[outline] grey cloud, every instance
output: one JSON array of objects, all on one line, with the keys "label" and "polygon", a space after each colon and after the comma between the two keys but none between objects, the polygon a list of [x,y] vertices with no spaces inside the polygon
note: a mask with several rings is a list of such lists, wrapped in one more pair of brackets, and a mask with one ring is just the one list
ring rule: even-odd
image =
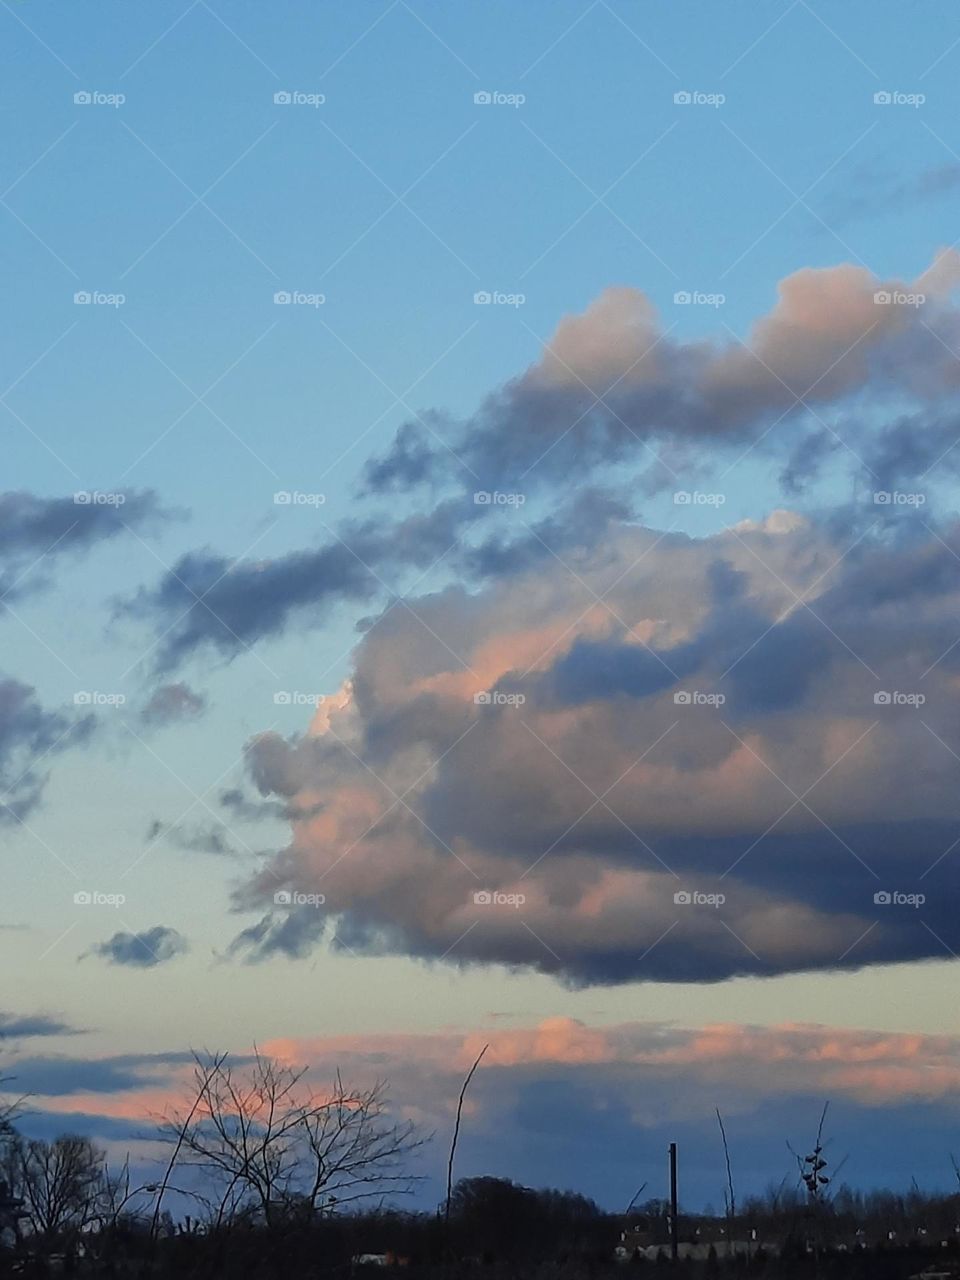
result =
[{"label": "grey cloud", "polygon": [[94,729],[95,717],[89,714],[78,716],[58,711],[45,710],[37,699],[33,688],[11,677],[0,677],[0,784],[6,793],[0,805],[0,822],[22,819],[38,804],[47,777],[41,762],[88,739]]},{"label": "grey cloud", "polygon": [[168,961],[188,950],[186,940],[174,929],[159,925],[138,933],[117,932],[108,940],[93,947],[88,953],[110,961],[111,963],[139,968],[151,968]]},{"label": "grey cloud", "polygon": [[154,725],[167,725],[181,720],[197,718],[203,713],[207,705],[206,698],[183,682],[160,685],[153,693],[141,712],[141,718],[146,723]]},{"label": "grey cloud", "polygon": [[[266,914],[236,945],[247,955],[303,954],[325,936],[355,951],[536,968],[576,984],[652,979],[697,981],[933,957],[960,945],[946,851],[958,816],[954,786],[956,634],[956,530],[945,525],[923,543],[892,541],[884,530],[854,546],[838,544],[830,527],[782,514],[699,541],[622,525],[577,564],[587,588],[580,600],[559,564],[491,582],[479,595],[454,589],[415,601],[414,615],[394,610],[366,633],[356,652],[352,702],[331,718],[331,732],[294,740],[263,734],[248,745],[249,774],[261,793],[289,805],[303,794],[320,797],[322,828],[293,818],[294,841],[237,898],[244,910],[269,902],[278,885],[326,893],[326,912]],[[526,895],[523,910],[474,908],[473,893],[482,887]],[[873,896],[884,889],[925,893],[924,911],[888,909]],[[681,889],[726,896],[723,910],[687,908],[673,897]],[[883,689],[924,692],[925,707],[874,701]],[[477,685],[526,702],[475,704]],[[592,598],[608,598],[612,612],[589,608]],[[684,689],[708,701],[677,704]]]},{"label": "grey cloud", "polygon": [[46,580],[48,566],[70,552],[87,550],[96,544],[169,519],[172,514],[161,507],[155,493],[147,491],[119,491],[108,496],[124,501],[96,501],[78,502],[75,497],[43,498],[24,491],[10,491],[0,494],[0,587],[6,595],[30,589]]},{"label": "grey cloud", "polygon": [[76,1034],[76,1029],[62,1020],[43,1015],[0,1013],[0,1039],[21,1039],[69,1034]]}]

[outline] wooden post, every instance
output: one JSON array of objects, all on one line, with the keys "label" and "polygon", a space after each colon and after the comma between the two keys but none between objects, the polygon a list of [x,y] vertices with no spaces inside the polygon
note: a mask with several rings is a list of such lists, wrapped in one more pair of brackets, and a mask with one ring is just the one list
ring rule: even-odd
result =
[{"label": "wooden post", "polygon": [[676,1142],[671,1142],[669,1148],[670,1170],[670,1192],[671,1214],[670,1230],[671,1240],[671,1257],[674,1263],[678,1261],[678,1192],[677,1169],[677,1146]]}]

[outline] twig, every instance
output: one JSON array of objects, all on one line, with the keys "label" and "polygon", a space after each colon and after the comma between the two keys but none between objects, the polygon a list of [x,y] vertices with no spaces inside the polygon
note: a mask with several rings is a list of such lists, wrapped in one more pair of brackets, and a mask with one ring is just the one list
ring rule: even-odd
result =
[{"label": "twig", "polygon": [[729,1200],[729,1218],[731,1229],[736,1216],[735,1195],[729,1151],[723,1121],[719,1108],[715,1108],[721,1135],[725,1159]]},{"label": "twig", "polygon": [[465,1095],[472,1078],[489,1046],[487,1043],[483,1048],[471,1067],[465,1079],[460,1092],[448,1164],[446,1205],[445,1206],[445,1225],[444,1230],[445,1242],[448,1242],[449,1223],[453,1181],[453,1167],[461,1120],[462,1111]]}]

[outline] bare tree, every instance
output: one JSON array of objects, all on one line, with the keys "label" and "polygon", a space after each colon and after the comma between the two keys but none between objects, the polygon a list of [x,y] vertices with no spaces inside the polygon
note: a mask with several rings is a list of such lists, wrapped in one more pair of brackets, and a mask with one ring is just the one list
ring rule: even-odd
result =
[{"label": "bare tree", "polygon": [[65,1234],[76,1234],[102,1217],[108,1186],[104,1152],[84,1136],[67,1134],[48,1142],[41,1139],[25,1139],[17,1135],[9,1142],[5,1161],[11,1183],[23,1201],[24,1216],[31,1233],[50,1240]]},{"label": "bare tree", "polygon": [[213,1229],[242,1220],[263,1223],[270,1231],[293,1218],[332,1212],[342,1205],[393,1191],[408,1191],[413,1178],[403,1172],[404,1160],[422,1144],[412,1124],[391,1120],[382,1083],[362,1091],[347,1089],[338,1074],[328,1094],[311,1091],[304,1084],[305,1069],[281,1065],[255,1051],[252,1062],[244,1072],[235,1071],[224,1054],[205,1058],[195,1053],[194,1081],[187,1107],[162,1121],[159,1136],[173,1148],[160,1191],[166,1187],[177,1165],[201,1172],[209,1182],[204,1192]]}]

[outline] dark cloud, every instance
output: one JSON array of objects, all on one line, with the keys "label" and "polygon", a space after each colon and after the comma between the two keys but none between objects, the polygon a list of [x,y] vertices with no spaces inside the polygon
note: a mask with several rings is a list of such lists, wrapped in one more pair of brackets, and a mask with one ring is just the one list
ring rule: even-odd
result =
[{"label": "dark cloud", "polygon": [[44,709],[37,699],[33,688],[13,678],[0,676],[0,783],[5,793],[0,803],[0,822],[22,820],[39,802],[47,775],[43,766],[56,754],[87,740],[93,731],[96,719],[92,714],[74,715]]},{"label": "dark cloud", "polygon": [[20,1039],[68,1034],[76,1034],[76,1029],[61,1020],[44,1015],[32,1015],[0,1013],[0,1039]]},{"label": "dark cloud", "polygon": [[139,933],[117,932],[108,940],[95,946],[87,953],[106,959],[115,964],[143,968],[150,968],[169,961],[187,950],[187,942],[175,929],[158,925]]},{"label": "dark cloud", "polygon": [[114,1055],[102,1058],[85,1058],[35,1055],[18,1057],[12,1061],[11,1069],[15,1071],[17,1087],[26,1093],[58,1097],[78,1093],[112,1094],[168,1082],[172,1070],[193,1061],[189,1052],[172,1051],[163,1053]]},{"label": "dark cloud", "polygon": [[[578,562],[575,580],[559,560],[491,581],[480,593],[453,589],[414,600],[411,611],[393,610],[366,632],[356,651],[350,700],[328,716],[328,727],[297,739],[262,733],[248,747],[249,776],[261,794],[292,808],[299,800],[321,804],[322,823],[292,816],[293,840],[237,898],[241,908],[270,908],[236,943],[245,954],[302,956],[325,937],[354,951],[536,968],[576,984],[654,979],[699,981],[935,957],[960,946],[948,857],[956,821],[957,686],[958,530],[945,524],[924,539],[892,540],[887,529],[844,544],[831,526],[781,512],[700,541],[616,524]],[[326,896],[322,908],[273,907],[278,887]],[[522,907],[474,902],[483,889],[523,897]],[[874,899],[886,891],[924,897],[916,907]],[[674,899],[686,892],[724,897],[717,907]]]},{"label": "dark cloud", "polygon": [[[837,432],[825,434],[824,412],[858,414],[841,454],[850,469],[871,484],[909,463],[909,448],[926,459],[945,452],[959,384],[952,352],[960,342],[960,315],[948,299],[960,276],[960,255],[948,249],[916,281],[881,281],[859,266],[799,271],[780,282],[777,303],[756,321],[746,341],[679,342],[669,335],[649,300],[636,288],[609,288],[581,314],[564,318],[534,365],[489,396],[468,420],[456,424],[437,416],[401,427],[393,445],[365,471],[366,492],[385,494],[431,482],[429,507],[422,513],[346,522],[319,548],[295,551],[264,562],[238,562],[206,550],[184,555],[160,581],[123,604],[120,611],[158,625],[164,636],[156,651],[158,670],[170,672],[203,648],[229,659],[261,640],[281,634],[294,618],[300,626],[318,625],[338,601],[393,603],[410,569],[428,569],[440,560],[449,574],[471,579],[508,575],[596,541],[612,521],[633,517],[633,498],[656,492],[748,451],[783,462],[782,483],[788,492],[810,486],[836,454]],[[892,399],[911,404],[930,426],[910,441],[872,439]],[[639,469],[631,495],[603,489],[612,469]],[[876,299],[921,296],[920,305]],[[497,523],[507,513],[516,518],[511,532]],[[549,512],[534,514],[538,498]]]},{"label": "dark cloud", "polygon": [[162,509],[153,491],[85,492],[62,498],[42,498],[24,491],[0,493],[0,593],[10,595],[34,588],[47,579],[49,566],[69,552],[87,550],[96,544],[170,518],[171,513]]},{"label": "dark cloud", "polygon": [[154,725],[166,725],[183,720],[195,719],[205,711],[207,704],[206,698],[193,690],[184,682],[160,685],[151,696],[141,713],[142,720],[146,723]]},{"label": "dark cloud", "polygon": [[238,857],[239,853],[231,840],[229,828],[223,824],[212,822],[205,824],[188,825],[183,823],[167,824],[155,819],[149,826],[146,838],[149,844],[163,837],[176,847],[187,852],[196,852],[228,857]]}]

